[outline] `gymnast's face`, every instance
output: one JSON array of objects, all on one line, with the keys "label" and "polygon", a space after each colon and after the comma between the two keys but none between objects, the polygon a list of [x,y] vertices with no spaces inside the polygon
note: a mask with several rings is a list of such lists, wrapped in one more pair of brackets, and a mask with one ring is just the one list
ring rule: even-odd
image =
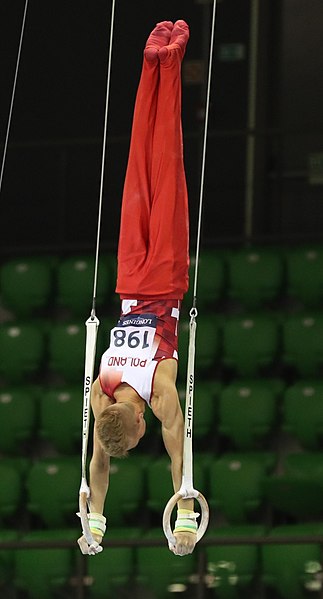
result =
[{"label": "gymnast's face", "polygon": [[135,448],[138,444],[140,440],[144,435],[146,430],[146,423],[144,417],[144,415],[141,411],[136,417],[135,422],[130,433],[130,430],[127,436],[128,436],[128,445],[127,449],[129,450]]}]

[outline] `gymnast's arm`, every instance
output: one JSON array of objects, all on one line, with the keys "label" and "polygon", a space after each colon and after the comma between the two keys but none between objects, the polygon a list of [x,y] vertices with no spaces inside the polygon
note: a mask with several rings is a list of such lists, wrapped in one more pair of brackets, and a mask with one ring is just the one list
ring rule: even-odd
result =
[{"label": "gymnast's arm", "polygon": [[[105,500],[108,488],[109,480],[110,458],[104,450],[98,438],[96,427],[96,422],[94,422],[93,447],[93,451],[90,466],[90,511],[103,514]],[[91,405],[95,420],[99,415],[109,404],[111,400],[102,391],[99,379],[96,379],[92,386],[91,399]]]},{"label": "gymnast's arm", "polygon": [[94,425],[93,448],[93,453],[91,458],[89,471],[90,473],[90,511],[93,512],[103,514],[106,495],[107,493],[109,481],[110,458],[104,451],[98,439],[95,425]]},{"label": "gymnast's arm", "polygon": [[[171,460],[171,470],[174,492],[176,492],[180,489],[182,481],[184,424],[182,412],[175,383],[175,376],[168,377],[171,374],[172,362],[167,360],[159,364],[158,368],[159,372],[155,375],[154,395],[151,403],[154,414],[161,421],[162,429],[162,434],[165,447]],[[191,532],[179,532],[174,534],[177,542],[173,552],[179,555],[184,555],[192,552],[196,543],[196,534]],[[194,511],[194,499],[180,499],[178,502],[178,508],[187,510]]]},{"label": "gymnast's arm", "polygon": [[[109,482],[110,458],[103,449],[97,435],[95,422],[94,424],[93,451],[90,466],[90,479],[89,483],[90,489],[90,513],[101,514],[103,515],[105,500],[108,488]],[[93,384],[91,394],[91,404],[94,418],[98,417],[99,413],[109,404],[109,398],[103,393],[98,378]],[[86,539],[83,535],[78,541],[82,553],[87,554],[89,549]],[[103,535],[93,534],[94,540],[101,544]]]}]

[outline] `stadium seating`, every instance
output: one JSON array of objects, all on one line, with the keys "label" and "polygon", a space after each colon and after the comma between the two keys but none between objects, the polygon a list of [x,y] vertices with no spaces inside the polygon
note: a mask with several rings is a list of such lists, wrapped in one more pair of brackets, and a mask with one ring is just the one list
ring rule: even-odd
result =
[{"label": "stadium seating", "polygon": [[[93,293],[94,277],[94,257],[84,255],[77,256],[75,255],[62,260],[58,266],[56,272],[57,286],[56,301],[57,305],[68,309],[74,317],[85,317],[90,314]],[[101,306],[107,298],[110,292],[111,285],[110,274],[110,260],[103,256],[99,263],[97,284],[96,305]]]},{"label": "stadium seating", "polygon": [[[221,544],[221,537],[264,535],[264,522],[276,526],[271,534],[303,535],[317,530],[306,522],[323,517],[323,413],[321,407],[323,396],[323,317],[319,308],[323,293],[321,256],[323,249],[314,248],[286,251],[287,285],[284,289],[283,254],[279,249],[250,249],[202,252],[199,273],[194,405],[194,487],[207,496],[211,517],[208,533],[220,540],[212,546],[200,544],[206,560],[205,594],[208,598],[237,599],[256,596],[262,579],[269,597],[297,599],[320,591],[318,543],[267,544],[261,549],[258,543]],[[54,266],[55,260],[40,260],[45,276],[30,294],[32,283],[25,283],[25,299],[9,299],[2,266],[0,270],[1,298],[18,319],[0,326],[0,539],[15,538],[26,528],[25,540],[59,540],[60,527],[78,526],[74,539],[82,533],[77,515],[81,469],[80,454],[85,341],[85,323],[91,306],[93,279],[93,258],[74,256]],[[147,407],[145,415],[148,425],[146,437],[127,460],[111,460],[110,484],[105,508],[108,524],[104,553],[86,562],[83,581],[88,599],[105,599],[136,592],[135,584],[154,599],[165,599],[176,591],[189,596],[196,573],[200,547],[184,560],[170,554],[160,526],[163,511],[173,492],[170,463],[161,439],[160,424]],[[74,595],[71,579],[75,574],[73,555],[73,550],[65,549],[9,551],[7,557],[0,549],[0,596],[5,595],[8,584],[17,584],[17,593],[40,599]],[[100,355],[109,345],[109,332],[119,316],[116,306],[105,313],[105,302],[111,302],[115,278],[111,259],[100,264],[98,299],[100,323],[94,376],[98,371]],[[184,407],[188,342],[188,323],[194,266],[192,262],[190,291],[185,299],[179,329],[179,396]],[[13,276],[8,272],[17,289],[38,270],[31,264]],[[135,547],[111,547],[109,541],[136,538]],[[161,546],[137,546],[137,540],[161,539]],[[31,579],[32,562],[40,571]],[[285,528],[277,525],[283,522],[299,523]],[[58,295],[51,297],[56,278]]]},{"label": "stadium seating", "polygon": [[[153,513],[161,514],[163,511],[168,501],[174,494],[171,475],[170,462],[168,456],[164,455],[148,463],[147,468],[147,491],[148,495],[146,504]],[[193,473],[194,485],[198,490],[204,494],[206,487],[206,479],[202,455],[201,453],[201,457],[194,460],[194,466]]]},{"label": "stadium seating", "polygon": [[240,380],[232,382],[221,390],[219,400],[219,422],[218,431],[224,435],[232,441],[236,448],[243,450],[249,449],[265,445],[269,435],[272,432],[275,421],[276,413],[276,395],[270,385],[266,380]]},{"label": "stadium seating", "polygon": [[303,380],[298,381],[286,389],[283,398],[283,429],[298,439],[304,448],[309,449],[319,449],[322,443],[323,435],[323,416],[322,412],[323,390],[323,382],[316,380]]},{"label": "stadium seating", "polygon": [[138,539],[142,534],[140,529],[123,527],[117,528],[109,527],[105,550],[92,560],[88,560],[87,569],[88,592],[91,599],[105,599],[108,597],[117,596],[125,586],[129,588],[131,583],[133,586],[133,580],[135,568],[135,548],[128,546],[123,546],[117,547],[109,545],[109,541],[116,541]]},{"label": "stadium seating", "polygon": [[281,462],[280,467],[280,473],[268,475],[263,483],[264,493],[272,508],[279,513],[288,515],[298,521],[311,519],[319,517],[323,514],[323,454],[319,452],[306,452],[289,453]]},{"label": "stadium seating", "polygon": [[[2,598],[7,596],[7,586],[12,582],[14,577],[15,559],[15,551],[12,549],[0,549],[0,591]],[[18,534],[17,530],[11,529],[4,529],[0,528],[0,542],[6,543],[7,542],[13,542],[18,540]],[[10,597],[9,591],[8,593],[8,597]]]},{"label": "stadium seating", "polygon": [[259,512],[264,503],[264,498],[263,483],[267,473],[273,469],[275,462],[275,454],[266,452],[248,453],[237,452],[235,453],[227,453],[216,459],[210,464],[209,471],[209,493],[208,498],[210,506],[223,515],[230,524],[235,524],[246,523],[252,520]]},{"label": "stadium seating", "polygon": [[[16,569],[14,583],[17,588],[28,593],[29,599],[51,599],[54,592],[59,590],[72,593],[74,589],[69,587],[69,580],[72,574],[72,554],[73,550],[68,548],[28,548],[20,549],[16,553]],[[68,530],[52,530],[50,531],[36,531],[30,532],[22,537],[22,540],[37,543],[77,539],[77,532]]]},{"label": "stadium seating", "polygon": [[224,366],[231,369],[239,376],[255,376],[264,369],[272,366],[277,356],[279,345],[279,333],[278,326],[273,317],[264,313],[258,314],[239,316],[230,316],[223,325],[223,344],[222,361]]},{"label": "stadium seating", "polygon": [[57,458],[48,458],[37,461],[32,465],[27,477],[28,503],[27,502],[28,511],[40,520],[41,524],[51,528],[58,527],[62,527],[72,524],[76,525],[77,519],[75,514],[78,510],[78,500],[81,475],[81,462],[80,458],[55,457]]},{"label": "stadium seating", "polygon": [[0,328],[0,375],[4,377],[8,382],[11,381],[20,382],[23,377],[36,375],[39,371],[44,359],[44,338],[43,331],[35,325],[31,324],[14,324],[3,324]]},{"label": "stadium seating", "polygon": [[0,289],[1,297],[6,307],[14,312],[17,317],[24,318],[29,315],[35,309],[43,308],[47,306],[49,302],[52,290],[52,265],[50,259],[33,257],[22,257],[14,260],[9,260],[2,265],[0,269]]},{"label": "stadium seating", "polygon": [[285,251],[287,285],[286,292],[289,296],[300,301],[307,307],[319,307],[321,301],[323,297],[323,246],[308,245],[298,247],[290,248]]},{"label": "stadium seating", "polygon": [[59,375],[63,378],[64,382],[74,382],[83,380],[84,370],[85,348],[85,336],[86,332],[85,325],[77,322],[72,322],[68,323],[58,323],[53,326],[50,331],[48,344],[49,352],[48,366],[50,371],[54,374]]},{"label": "stadium seating", "polygon": [[79,449],[81,440],[81,422],[82,416],[83,394],[82,386],[71,387],[67,386],[59,389],[52,389],[44,391],[40,403],[40,411],[39,436],[44,439],[51,442],[58,451],[64,454],[72,453]]},{"label": "stadium seating", "polygon": [[207,587],[213,590],[214,596],[220,599],[232,599],[241,597],[241,592],[250,597],[256,596],[254,592],[254,586],[255,580],[260,570],[260,552],[258,546],[250,543],[228,544],[221,544],[221,538],[229,539],[247,537],[262,537],[265,533],[265,527],[257,525],[224,526],[207,529],[206,538],[211,537],[217,539],[214,545],[210,545],[206,546],[206,557]]},{"label": "stadium seating", "polygon": [[[225,262],[222,252],[214,250],[202,250],[199,257],[198,274],[198,295],[197,300],[199,309],[208,311],[212,311],[218,301],[222,296],[225,286]],[[186,317],[192,306],[195,271],[195,257],[192,256],[190,262],[189,278],[190,284],[189,289],[183,300],[183,313]]]},{"label": "stadium seating", "polygon": [[124,525],[131,520],[133,525],[136,524],[136,518],[140,512],[144,495],[144,470],[145,462],[138,457],[129,456],[128,460],[112,459],[110,467],[110,486],[106,504],[109,521],[110,525],[116,527]]},{"label": "stadium seating", "polygon": [[36,401],[32,387],[9,387],[1,389],[0,394],[0,450],[6,454],[19,454],[22,450],[22,442],[32,440],[36,433]]},{"label": "stadium seating", "polygon": [[23,492],[23,486],[21,473],[13,461],[2,458],[0,462],[0,521],[3,527],[4,526],[12,521],[12,517],[17,515],[22,500]]},{"label": "stadium seating", "polygon": [[[220,349],[220,338],[218,320],[212,313],[201,315],[197,317],[196,342],[195,367],[197,375],[200,376],[212,373],[213,374],[216,367]],[[178,342],[178,351],[179,357],[178,372],[180,381],[185,381],[187,373],[187,362],[189,338],[189,317],[186,321],[182,318],[179,325]]]},{"label": "stadium seating", "polygon": [[[216,430],[216,425],[218,402],[218,398],[221,386],[218,380],[198,380],[195,385],[194,394],[194,422],[193,427],[195,439],[202,439],[211,434],[214,437]],[[178,390],[183,412],[185,412],[186,384],[178,387]]]},{"label": "stadium seating", "polygon": [[143,537],[143,539],[152,540],[156,539],[162,542],[162,546],[141,547],[140,545],[136,550],[136,582],[143,590],[140,596],[144,597],[148,589],[152,589],[157,599],[164,599],[172,595],[171,591],[180,591],[184,592],[189,586],[190,576],[196,573],[195,553],[185,556],[185,558],[180,558],[168,550],[166,537],[165,539],[161,527],[149,531]]},{"label": "stadium seating", "polygon": [[313,535],[323,535],[322,523],[314,524],[304,524],[280,526],[271,530],[269,536],[272,540],[277,536],[277,543],[266,544],[262,548],[262,579],[268,590],[277,592],[279,597],[286,599],[303,599],[310,596],[319,597],[322,591],[321,546],[319,542],[297,543],[292,542],[279,545],[278,537]]},{"label": "stadium seating", "polygon": [[239,301],[246,307],[252,309],[265,306],[266,302],[277,299],[281,293],[283,284],[284,268],[282,257],[277,248],[252,248],[247,248],[239,249],[228,254],[227,260],[228,274],[228,295],[231,299]]},{"label": "stadium seating", "polygon": [[298,376],[321,376],[323,368],[323,347],[322,343],[323,333],[323,315],[319,312],[313,312],[294,315],[287,318],[283,324],[283,360],[286,366],[292,367],[296,372]]}]

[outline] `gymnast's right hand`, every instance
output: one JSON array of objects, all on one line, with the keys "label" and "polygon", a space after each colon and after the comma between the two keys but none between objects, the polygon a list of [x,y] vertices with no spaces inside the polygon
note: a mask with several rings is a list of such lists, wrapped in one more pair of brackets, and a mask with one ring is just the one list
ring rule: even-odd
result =
[{"label": "gymnast's right hand", "polygon": [[83,535],[77,540],[78,544],[83,555],[95,555],[103,551],[103,547],[100,545],[102,541],[103,536],[96,534],[92,534],[95,544],[89,545],[84,535]]},{"label": "gymnast's right hand", "polygon": [[91,544],[89,544],[84,534],[78,539],[78,543],[82,553],[85,555],[95,555],[103,551],[101,544],[103,536],[106,530],[106,519],[101,513],[91,512],[87,514],[87,516],[89,523],[89,528],[94,542]]}]

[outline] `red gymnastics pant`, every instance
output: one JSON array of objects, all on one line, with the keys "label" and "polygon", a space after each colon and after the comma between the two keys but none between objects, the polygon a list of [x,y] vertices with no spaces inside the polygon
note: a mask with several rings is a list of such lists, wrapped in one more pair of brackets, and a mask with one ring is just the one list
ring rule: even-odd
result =
[{"label": "red gymnastics pant", "polygon": [[129,157],[123,193],[118,254],[118,271],[116,291],[124,299],[181,299],[188,288],[188,206],[187,191],[183,159],[183,151],[181,113],[181,60],[177,55],[167,59],[165,63],[151,64],[144,59],[141,77],[136,97]]}]

